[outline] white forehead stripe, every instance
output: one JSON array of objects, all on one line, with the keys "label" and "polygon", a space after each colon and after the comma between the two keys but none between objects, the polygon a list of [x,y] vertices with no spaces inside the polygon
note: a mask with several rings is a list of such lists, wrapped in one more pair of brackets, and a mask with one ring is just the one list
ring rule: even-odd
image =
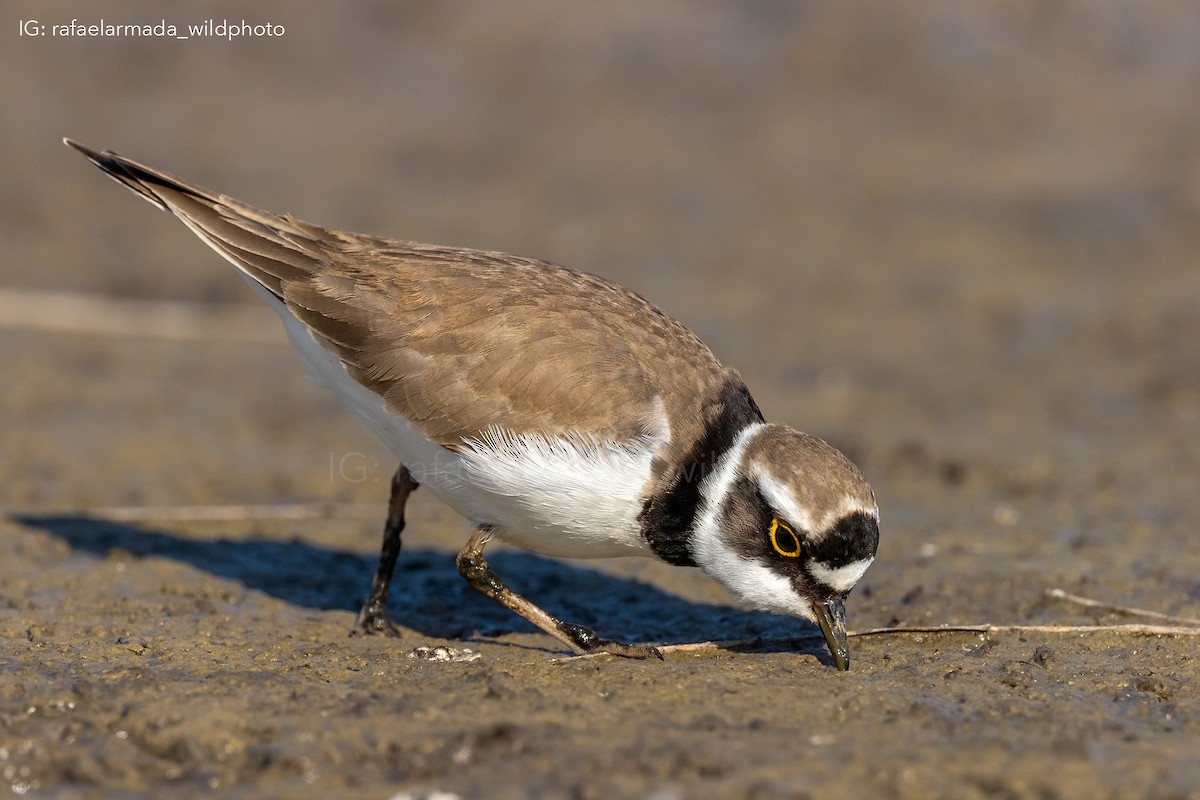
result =
[{"label": "white forehead stripe", "polygon": [[874,506],[864,506],[857,498],[850,496],[844,497],[835,509],[816,520],[795,501],[790,490],[783,484],[764,471],[756,471],[756,478],[765,498],[775,510],[784,516],[785,521],[801,527],[807,532],[815,534],[825,530],[837,521],[853,513],[861,513],[878,520],[878,509]]},{"label": "white forehead stripe", "polygon": [[875,558],[871,557],[853,562],[837,568],[830,567],[820,562],[814,561],[808,566],[813,577],[819,582],[838,592],[845,592],[850,590],[861,578]]},{"label": "white forehead stripe", "polygon": [[785,521],[806,531],[814,531],[819,521],[813,520],[809,514],[795,502],[790,491],[782,484],[777,481],[768,473],[756,470],[756,476],[758,484],[765,498],[774,510],[783,515]]}]

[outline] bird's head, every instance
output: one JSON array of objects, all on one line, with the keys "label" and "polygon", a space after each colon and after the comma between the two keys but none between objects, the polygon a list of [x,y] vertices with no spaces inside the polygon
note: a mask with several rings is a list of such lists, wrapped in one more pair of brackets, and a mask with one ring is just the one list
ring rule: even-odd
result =
[{"label": "bird's head", "polygon": [[860,471],[842,454],[822,440],[781,425],[759,424],[746,428],[701,485],[702,504],[694,528],[693,557],[697,564],[741,599],[760,609],[802,617],[820,625],[838,670],[849,669],[844,600],[872,562],[878,545],[878,510],[873,493]]}]

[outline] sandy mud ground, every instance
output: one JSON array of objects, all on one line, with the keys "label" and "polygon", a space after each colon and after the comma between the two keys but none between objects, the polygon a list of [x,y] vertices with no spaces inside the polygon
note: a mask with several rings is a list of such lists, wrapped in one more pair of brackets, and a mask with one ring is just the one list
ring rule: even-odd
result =
[{"label": "sandy mud ground", "polygon": [[[8,3],[3,11],[0,242],[0,794],[54,797],[842,798],[1200,798],[1200,637],[1050,632],[1039,627],[1161,623],[1047,597],[1049,589],[1194,619],[1200,616],[1200,224],[1200,15],[1186,4],[535,3],[357,4],[335,16],[299,2],[255,4],[255,20],[285,25],[285,37],[225,41],[17,36],[19,19],[58,25],[97,11],[60,3]],[[851,672],[834,672],[816,630],[799,622],[739,608],[703,574],[640,560],[567,563],[497,548],[496,571],[551,610],[613,636],[675,643],[762,637],[761,647],[672,653],[662,663],[563,658],[554,642],[465,587],[452,566],[468,524],[417,492],[392,600],[403,639],[346,637],[373,567],[391,462],[382,447],[301,370],[273,319],[234,274],[181,226],[112,184],[58,141],[66,135],[139,158],[262,206],[348,229],[536,255],[600,273],[637,289],[689,324],[745,376],[767,416],[825,437],[855,457],[876,489],[884,521],[878,560],[849,600],[850,628],[992,623],[1031,630],[853,638]],[[192,520],[164,511],[123,518],[111,508],[257,506],[335,503],[323,517]],[[106,3],[106,20],[138,23],[247,16],[241,4]],[[89,302],[62,310],[46,292],[82,294]]]}]

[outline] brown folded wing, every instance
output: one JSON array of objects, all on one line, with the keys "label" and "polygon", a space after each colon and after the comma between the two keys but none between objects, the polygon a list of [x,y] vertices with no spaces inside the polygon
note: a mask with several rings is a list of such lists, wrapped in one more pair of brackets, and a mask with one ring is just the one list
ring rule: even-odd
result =
[{"label": "brown folded wing", "polygon": [[537,431],[553,434],[580,430],[621,441],[656,429],[653,398],[658,395],[675,422],[674,446],[703,425],[725,386],[739,381],[694,334],[637,295],[600,278],[547,263],[498,253],[414,244],[338,232],[258,210],[226,196],[212,193],[110,152],[98,153],[69,142],[105,171],[153,203],[174,213],[207,243],[277,297],[342,360],[351,376],[376,392],[435,441],[452,448],[494,425],[516,432]]}]

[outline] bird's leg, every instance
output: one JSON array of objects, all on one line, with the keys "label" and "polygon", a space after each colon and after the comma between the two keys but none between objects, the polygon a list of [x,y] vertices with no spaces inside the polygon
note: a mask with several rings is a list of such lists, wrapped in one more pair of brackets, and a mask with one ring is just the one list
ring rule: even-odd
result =
[{"label": "bird's leg", "polygon": [[401,548],[401,535],[405,526],[404,511],[408,497],[419,485],[413,478],[405,466],[401,463],[391,482],[391,489],[378,566],[373,578],[369,594],[349,635],[374,635],[399,636],[399,630],[386,616],[387,597],[395,563]]},{"label": "bird's leg", "polygon": [[476,530],[458,554],[456,561],[459,572],[471,585],[505,607],[527,619],[542,630],[560,640],[576,653],[582,654],[602,652],[614,655],[635,658],[656,657],[662,659],[659,649],[649,645],[628,644],[604,639],[588,628],[559,620],[512,590],[499,579],[483,558],[483,548],[490,538],[490,528],[484,526]]}]

